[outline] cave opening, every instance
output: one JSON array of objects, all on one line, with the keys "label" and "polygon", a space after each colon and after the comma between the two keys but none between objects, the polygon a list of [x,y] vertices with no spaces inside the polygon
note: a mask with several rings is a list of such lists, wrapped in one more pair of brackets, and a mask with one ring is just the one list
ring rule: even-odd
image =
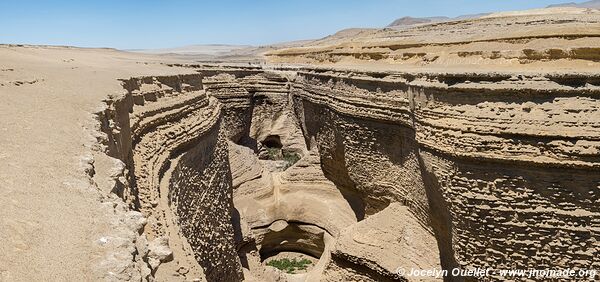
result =
[{"label": "cave opening", "polygon": [[264,147],[271,149],[280,149],[280,151],[283,147],[281,140],[281,137],[278,135],[269,135],[261,142]]},{"label": "cave opening", "polygon": [[301,156],[295,151],[284,148],[279,135],[269,135],[262,141],[260,143],[262,146],[258,154],[260,159],[281,162],[280,167],[285,170],[293,165],[300,160]]}]

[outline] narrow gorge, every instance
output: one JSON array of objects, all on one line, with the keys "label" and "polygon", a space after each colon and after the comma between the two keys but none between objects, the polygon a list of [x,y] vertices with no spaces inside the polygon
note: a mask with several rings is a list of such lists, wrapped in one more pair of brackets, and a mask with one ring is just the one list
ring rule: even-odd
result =
[{"label": "narrow gorge", "polygon": [[[318,68],[275,68],[187,65],[192,73],[185,75],[136,77],[122,80],[124,92],[106,101],[106,108],[97,114],[101,151],[115,159],[118,169],[113,176],[113,192],[147,219],[136,240],[150,243],[136,245],[130,270],[158,280],[188,280],[205,277],[207,281],[402,281],[407,279],[397,269],[547,268],[598,269],[600,202],[600,137],[600,76],[481,74],[373,72]],[[269,261],[285,258],[303,260],[306,265],[288,273],[269,266]],[[459,281],[471,279],[453,275],[445,280]]]}]

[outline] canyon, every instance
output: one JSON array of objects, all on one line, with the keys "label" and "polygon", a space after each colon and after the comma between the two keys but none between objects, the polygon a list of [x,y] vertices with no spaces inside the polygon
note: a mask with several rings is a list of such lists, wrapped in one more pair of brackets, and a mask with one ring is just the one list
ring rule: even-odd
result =
[{"label": "canyon", "polygon": [[[298,46],[274,49],[248,63],[206,63],[110,50],[30,46],[1,46],[0,107],[1,132],[0,195],[3,204],[1,238],[9,238],[1,248],[0,281],[26,281],[49,276],[70,280],[146,281],[414,281],[399,269],[445,270],[466,269],[600,269],[600,122],[600,12],[588,9],[554,8],[526,13],[497,13],[477,18],[390,29],[348,31]],[[273,261],[298,260],[305,264],[287,272],[276,268]],[[476,277],[455,275],[436,278],[448,281],[480,280]],[[482,280],[500,281],[508,278],[494,274]]]}]

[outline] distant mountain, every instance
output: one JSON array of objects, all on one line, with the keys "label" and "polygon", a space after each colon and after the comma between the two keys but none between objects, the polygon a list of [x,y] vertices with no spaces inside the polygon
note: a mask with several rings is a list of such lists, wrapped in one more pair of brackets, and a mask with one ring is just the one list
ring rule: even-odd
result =
[{"label": "distant mountain", "polygon": [[561,7],[570,7],[585,8],[600,9],[600,0],[591,0],[593,1],[589,1],[580,3],[575,3],[573,2],[560,4],[550,5],[546,7],[548,8]]},{"label": "distant mountain", "polygon": [[460,20],[473,19],[482,17],[492,14],[490,13],[479,13],[477,14],[469,14],[460,16],[453,18],[450,19],[452,20]]},{"label": "distant mountain", "polygon": [[432,17],[418,18],[406,16],[395,20],[386,27],[390,27],[397,26],[411,25],[427,23],[438,22],[449,20],[451,18],[445,17]]},{"label": "distant mountain", "polygon": [[409,26],[419,24],[435,23],[470,19],[474,18],[478,18],[490,14],[488,13],[483,13],[479,14],[464,15],[453,18],[448,17],[444,16],[430,17],[418,18],[406,16],[395,20],[386,27],[398,27]]},{"label": "distant mountain", "polygon": [[253,46],[245,45],[236,45],[214,44],[208,44],[204,45],[192,45],[180,47],[159,49],[145,49],[127,50],[127,51],[143,53],[152,54],[166,54],[189,55],[199,55],[216,56],[229,53],[236,50],[251,48]]},{"label": "distant mountain", "polygon": [[[433,23],[453,21],[471,19],[478,18],[490,15],[492,13],[482,13],[480,14],[465,15],[452,18],[443,16],[431,17],[417,18],[408,16],[397,19],[390,23],[387,27],[397,28],[414,25],[421,24]],[[572,2],[559,4],[555,4],[547,6],[546,8],[570,7],[581,8],[596,9],[600,9],[600,0],[593,0],[579,3]]]}]

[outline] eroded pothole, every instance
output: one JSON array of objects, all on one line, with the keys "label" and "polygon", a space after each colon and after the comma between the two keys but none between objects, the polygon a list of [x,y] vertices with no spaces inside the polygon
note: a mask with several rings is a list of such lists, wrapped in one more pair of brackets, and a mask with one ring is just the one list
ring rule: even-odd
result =
[{"label": "eroded pothole", "polygon": [[307,224],[297,223],[289,223],[283,220],[278,220],[266,228],[255,230],[256,238],[261,241],[257,241],[261,262],[266,266],[274,267],[290,274],[303,273],[311,270],[321,257],[325,249],[325,242],[324,238],[326,231],[316,226]]}]

